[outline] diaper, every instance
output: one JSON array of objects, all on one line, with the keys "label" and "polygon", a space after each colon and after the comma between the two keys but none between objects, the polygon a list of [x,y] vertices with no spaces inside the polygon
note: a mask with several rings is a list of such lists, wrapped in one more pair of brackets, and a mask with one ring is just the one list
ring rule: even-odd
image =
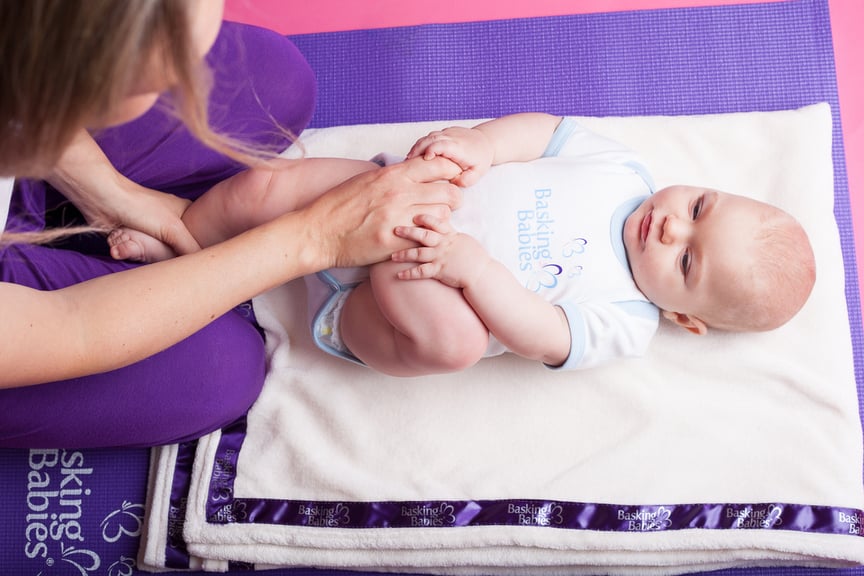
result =
[{"label": "diaper", "polygon": [[368,277],[368,268],[343,268],[326,270],[304,278],[307,290],[307,300],[312,336],[316,346],[325,352],[356,364],[366,366],[348,348],[342,340],[340,330],[341,313],[345,302],[353,289],[363,280]]}]

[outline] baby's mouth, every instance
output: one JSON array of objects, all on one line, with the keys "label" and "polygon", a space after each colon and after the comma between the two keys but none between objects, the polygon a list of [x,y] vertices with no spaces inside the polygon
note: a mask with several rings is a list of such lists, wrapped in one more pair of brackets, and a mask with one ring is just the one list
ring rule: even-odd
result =
[{"label": "baby's mouth", "polygon": [[653,218],[653,210],[650,210],[643,218],[641,223],[640,230],[640,238],[641,244],[644,248],[649,234]]}]

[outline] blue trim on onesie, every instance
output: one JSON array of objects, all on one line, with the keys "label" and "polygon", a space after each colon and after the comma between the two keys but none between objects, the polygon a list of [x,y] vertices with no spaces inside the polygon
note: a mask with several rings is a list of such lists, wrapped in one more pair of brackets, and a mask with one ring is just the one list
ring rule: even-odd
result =
[{"label": "blue trim on onesie", "polygon": [[[610,220],[610,242],[617,260],[631,274],[623,237],[624,224],[629,216],[650,196],[645,195],[632,198],[622,203],[614,212]],[[547,366],[554,369],[561,369],[580,365],[585,354],[586,344],[584,338],[576,338],[577,333],[584,335],[586,330],[584,316],[579,306],[568,301],[557,304],[564,312],[571,329],[571,350],[569,356],[562,365],[557,367]],[[612,302],[612,304],[632,317],[647,319],[659,324],[659,309],[652,303],[646,300]],[[544,154],[557,153],[576,125],[575,120],[566,125],[562,122],[553,138]],[[649,172],[642,164],[634,161],[623,163],[643,179],[651,195],[655,192],[655,186]]]},{"label": "blue trim on onesie", "polygon": [[626,269],[630,269],[625,246],[623,239],[623,231],[624,225],[627,219],[645,200],[647,196],[633,197],[621,204],[614,212],[610,220],[610,240],[612,247],[617,259]]},{"label": "blue trim on onesie", "polygon": [[624,301],[614,302],[613,304],[627,312],[630,316],[646,318],[655,321],[659,323],[659,310],[657,306],[646,300],[633,300],[629,301]]},{"label": "blue trim on onesie", "polygon": [[[565,369],[569,366],[579,366],[584,356],[586,345],[584,336],[586,329],[584,317],[580,308],[577,304],[569,301],[565,301],[555,305],[563,310],[565,316],[570,328],[571,338],[570,354],[560,366],[552,366],[548,364],[543,364],[548,368],[555,370]],[[583,337],[575,338],[576,334],[583,335]]]},{"label": "blue trim on onesie", "polygon": [[573,118],[565,116],[556,128],[547,146],[541,157],[553,157],[558,156],[566,143],[578,127],[578,123]]},{"label": "blue trim on onesie", "polygon": [[[616,256],[619,261],[625,268],[630,269],[625,246],[623,240],[623,229],[627,218],[647,199],[648,195],[636,197],[626,201],[616,209],[611,218],[610,225],[610,237],[612,246]],[[632,161],[628,161],[623,164],[632,170],[643,179],[649,190],[649,195],[654,193],[656,189],[652,178],[645,166],[638,162]]]},{"label": "blue trim on onesie", "polygon": [[649,193],[652,194],[656,192],[656,186],[650,173],[644,165],[633,160],[622,163],[627,167],[631,169],[640,176],[649,188]]}]

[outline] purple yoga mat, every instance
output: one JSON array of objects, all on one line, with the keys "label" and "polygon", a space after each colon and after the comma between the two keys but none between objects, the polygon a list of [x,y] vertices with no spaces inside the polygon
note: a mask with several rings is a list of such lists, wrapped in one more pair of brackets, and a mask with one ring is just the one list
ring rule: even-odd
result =
[{"label": "purple yoga mat", "polygon": [[[318,75],[320,94],[313,126],[486,117],[527,110],[583,115],[693,114],[788,109],[826,100],[834,109],[835,208],[847,271],[847,296],[860,397],[862,389],[862,332],[852,232],[827,0],[793,0],[780,3],[585,15],[318,34],[293,37]],[[137,553],[137,531],[145,494],[147,451],[101,451],[42,453],[0,450],[0,572],[12,574],[125,575],[135,573],[130,564]],[[728,574],[771,575],[824,575],[826,571],[813,569],[768,568],[724,571]],[[345,572],[301,570],[266,571],[266,575],[337,575]],[[831,574],[864,575],[864,568],[831,572]]]}]

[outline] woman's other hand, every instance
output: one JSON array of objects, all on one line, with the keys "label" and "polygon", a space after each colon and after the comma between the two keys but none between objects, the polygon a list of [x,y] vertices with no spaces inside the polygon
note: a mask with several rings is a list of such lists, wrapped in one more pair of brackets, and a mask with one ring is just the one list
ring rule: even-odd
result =
[{"label": "woman's other hand", "polygon": [[64,153],[48,180],[55,187],[77,207],[90,225],[106,231],[122,227],[138,230],[166,245],[177,254],[189,253],[201,249],[180,218],[191,201],[138,185],[122,175],[116,170],[94,140],[86,131],[82,130]]}]

